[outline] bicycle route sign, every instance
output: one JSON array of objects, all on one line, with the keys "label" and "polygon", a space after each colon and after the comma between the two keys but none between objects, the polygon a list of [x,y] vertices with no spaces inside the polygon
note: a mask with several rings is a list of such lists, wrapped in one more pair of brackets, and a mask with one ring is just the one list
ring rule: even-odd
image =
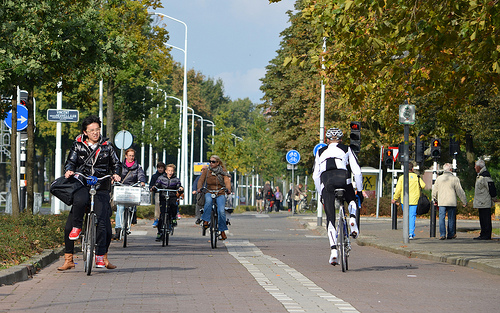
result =
[{"label": "bicycle route sign", "polygon": [[292,165],[298,164],[300,160],[300,154],[298,151],[294,150],[291,150],[287,152],[286,157],[287,162]]},{"label": "bicycle route sign", "polygon": [[[28,110],[24,105],[18,104],[17,107],[17,131],[21,131],[28,127]],[[5,125],[10,129],[12,129],[12,110],[10,110],[7,114],[7,116],[4,121]]]}]

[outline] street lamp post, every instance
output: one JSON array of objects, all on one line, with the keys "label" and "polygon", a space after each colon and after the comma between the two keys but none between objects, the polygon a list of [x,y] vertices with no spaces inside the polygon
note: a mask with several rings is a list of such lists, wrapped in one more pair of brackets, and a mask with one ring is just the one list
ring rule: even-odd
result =
[{"label": "street lamp post", "polygon": [[184,70],[183,91],[182,114],[182,120],[181,143],[181,167],[180,171],[181,181],[187,181],[187,148],[188,144],[187,139],[188,133],[187,126],[188,128],[187,121],[187,74],[187,45],[188,31],[187,24],[182,21],[164,14],[156,12],[153,12],[149,14],[158,15],[170,19],[179,23],[183,24],[185,28],[184,55]]},{"label": "street lamp post", "polygon": [[212,128],[212,145],[214,145],[214,132],[215,124],[211,121],[206,119],[207,123],[210,123]]}]

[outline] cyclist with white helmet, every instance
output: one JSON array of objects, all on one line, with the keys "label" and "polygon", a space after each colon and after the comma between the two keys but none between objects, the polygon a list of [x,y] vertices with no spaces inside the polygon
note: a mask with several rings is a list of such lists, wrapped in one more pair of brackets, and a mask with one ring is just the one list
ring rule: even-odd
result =
[{"label": "cyclist with white helmet", "polygon": [[[362,173],[356,156],[349,147],[341,143],[343,135],[342,130],[337,128],[330,128],[326,133],[327,145],[319,150],[316,155],[313,176],[316,188],[320,194],[327,217],[327,231],[331,249],[331,253],[329,261],[332,265],[338,264],[338,253],[336,247],[337,242],[335,226],[335,189],[342,188],[346,190],[344,197],[348,204],[348,208],[350,215],[351,236],[355,238],[358,236],[359,232],[356,222],[356,193],[363,201],[362,188]],[[351,179],[351,170],[354,175],[357,190],[355,193]]]}]

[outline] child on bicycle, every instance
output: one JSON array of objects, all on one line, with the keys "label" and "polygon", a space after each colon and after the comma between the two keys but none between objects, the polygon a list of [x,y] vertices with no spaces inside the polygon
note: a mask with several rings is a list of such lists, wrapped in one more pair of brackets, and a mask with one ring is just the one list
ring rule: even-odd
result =
[{"label": "child on bicycle", "polygon": [[[172,221],[172,225],[176,227],[177,223],[178,201],[181,194],[183,194],[184,190],[178,177],[176,177],[175,172],[176,166],[173,164],[168,164],[166,167],[165,173],[159,176],[154,186],[159,189],[174,189],[179,191],[177,192],[169,192],[169,203],[168,207],[169,209],[168,214],[173,217]],[[160,208],[161,212],[165,212],[167,205],[166,201],[165,192],[161,192],[159,197],[160,199]],[[161,240],[161,229],[159,226],[156,240],[158,241]],[[164,222],[160,220],[158,225],[160,225]]]},{"label": "child on bicycle", "polygon": [[[334,128],[330,128],[326,133],[327,142],[328,146],[319,149],[315,157],[315,162],[313,176],[316,188],[321,196],[321,197],[327,217],[327,228],[331,251],[329,262],[333,265],[338,264],[338,260],[337,241],[335,225],[335,197],[334,190],[340,188],[345,189],[344,198],[348,204],[350,215],[349,223],[352,237],[357,238],[359,231],[356,222],[356,194],[359,196],[361,203],[363,199],[362,190],[362,173],[356,156],[349,147],[341,143],[343,135],[342,129]],[[349,168],[354,175],[357,191],[355,193],[352,183]]]}]

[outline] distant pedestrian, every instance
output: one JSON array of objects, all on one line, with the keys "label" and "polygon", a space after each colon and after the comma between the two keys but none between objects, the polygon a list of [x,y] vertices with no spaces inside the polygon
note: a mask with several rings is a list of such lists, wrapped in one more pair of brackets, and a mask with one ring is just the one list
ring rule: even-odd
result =
[{"label": "distant pedestrian", "polygon": [[280,188],[278,186],[274,189],[276,189],[275,193],[276,205],[276,210],[277,212],[282,209],[283,194],[282,193],[280,190]]},{"label": "distant pedestrian", "polygon": [[[409,171],[409,235],[409,239],[415,239],[415,231],[416,215],[418,200],[420,196],[420,188],[425,188],[425,183],[413,170],[413,164],[410,162],[408,167]],[[401,205],[403,205],[403,191],[404,175],[401,175],[398,179],[395,191],[393,197],[392,203],[396,203],[398,199],[401,199]]]},{"label": "distant pedestrian", "polygon": [[475,186],[475,191],[473,203],[474,208],[478,209],[479,213],[480,226],[481,228],[480,236],[473,239],[477,240],[491,240],[492,229],[491,212],[491,208],[493,204],[492,198],[490,194],[490,186],[488,185],[494,184],[490,174],[487,170],[485,164],[484,160],[477,160],[475,164],[475,168],[477,175]]},{"label": "distant pedestrian", "polygon": [[256,194],[256,204],[258,213],[262,213],[263,201],[263,196],[262,189],[260,188],[258,188],[258,190]]},{"label": "distant pedestrian", "polygon": [[[443,165],[443,174],[438,177],[435,182],[432,189],[432,198],[434,202],[439,208],[439,218],[440,240],[451,239],[456,238],[456,222],[457,200],[457,196],[459,197],[465,207],[467,202],[465,193],[461,186],[459,178],[453,175],[452,171],[452,166],[449,162]],[[446,213],[448,213],[448,229],[446,229],[445,221]]]}]

